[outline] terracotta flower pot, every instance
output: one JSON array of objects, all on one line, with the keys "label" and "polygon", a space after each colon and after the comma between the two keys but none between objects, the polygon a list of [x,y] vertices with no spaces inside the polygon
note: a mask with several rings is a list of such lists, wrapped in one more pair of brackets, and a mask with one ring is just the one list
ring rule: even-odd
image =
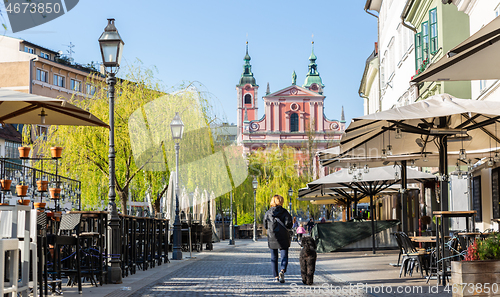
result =
[{"label": "terracotta flower pot", "polygon": [[31,201],[29,199],[25,199],[25,200],[20,199],[19,201],[18,199],[18,204],[27,206],[29,205]]},{"label": "terracotta flower pot", "polygon": [[63,148],[61,147],[51,147],[51,154],[53,159],[61,158]]},{"label": "terracotta flower pot", "polygon": [[59,199],[60,197],[61,188],[49,188],[49,191],[51,199]]},{"label": "terracotta flower pot", "polygon": [[16,185],[16,190],[17,196],[22,197],[26,196],[27,194],[28,186],[26,185]]},{"label": "terracotta flower pot", "polygon": [[36,202],[34,204],[34,208],[37,209],[44,209],[46,205],[46,203]]},{"label": "terracotta flower pot", "polygon": [[30,147],[18,147],[18,151],[19,151],[20,158],[24,159],[29,158],[29,153],[31,149]]},{"label": "terracotta flower pot", "polygon": [[38,180],[37,183],[37,188],[39,192],[46,192],[48,188],[48,183],[50,182],[42,180]]},{"label": "terracotta flower pot", "polygon": [[10,204],[7,203],[0,203],[0,206],[6,206]]},{"label": "terracotta flower pot", "polygon": [[10,190],[11,184],[12,181],[7,179],[2,179],[1,181],[0,179],[1,189],[5,191]]}]

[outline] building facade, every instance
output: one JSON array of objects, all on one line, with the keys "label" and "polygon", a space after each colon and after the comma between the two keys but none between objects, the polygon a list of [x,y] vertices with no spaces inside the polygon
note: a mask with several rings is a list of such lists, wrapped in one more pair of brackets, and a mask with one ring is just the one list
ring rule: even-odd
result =
[{"label": "building facade", "polygon": [[[61,53],[29,42],[25,40],[5,36],[0,37],[0,88],[48,97],[68,100],[74,97],[79,100],[87,99],[92,97],[96,91],[96,87],[91,82],[90,78],[100,80],[104,80],[104,76],[100,75],[97,70],[92,68],[73,63],[69,58],[61,55]],[[18,158],[17,150],[8,150],[11,145],[20,146],[21,140],[12,144],[7,138],[3,138],[0,132],[0,152],[5,151],[12,152],[16,155],[6,153],[2,155]],[[33,137],[45,131],[46,126],[40,125],[40,129],[36,129],[33,134]],[[21,129],[23,125],[18,125]]]},{"label": "building facade", "polygon": [[306,149],[309,141],[314,141],[314,150],[320,150],[333,146],[338,143],[345,128],[345,120],[342,107],[340,120],[328,119],[324,114],[325,95],[323,93],[324,85],[318,71],[316,62],[317,58],[313,47],[309,60],[309,70],[304,82],[301,86],[297,85],[297,77],[294,71],[292,78],[292,84],[278,91],[271,93],[268,84],[266,93],[263,97],[264,107],[264,115],[258,119],[258,91],[259,87],[251,70],[250,57],[247,50],[244,59],[244,70],[239,82],[236,87],[237,95],[237,134],[237,143],[243,146],[245,154],[261,148],[286,145],[298,149]]},{"label": "building facade", "polygon": [[[452,5],[446,4],[439,0],[409,0],[405,1],[383,0],[366,0],[365,11],[378,19],[378,39],[374,50],[367,60],[360,86],[359,95],[365,100],[365,114],[373,113],[406,105],[442,93],[447,93],[460,98],[470,98],[471,94],[470,82],[428,82],[420,84],[409,84],[412,77],[422,72],[430,65],[441,58],[449,50],[469,36],[469,17]],[[408,205],[414,210],[421,210],[412,212],[408,223],[410,230],[418,229],[420,217],[439,208],[434,195],[435,191],[431,191],[432,184],[426,188],[422,187],[419,195],[410,195]],[[463,189],[468,187],[465,180],[458,180],[456,176],[452,176],[450,188],[454,198],[449,205],[451,210],[464,210],[468,198]],[[401,205],[400,198],[395,195],[378,198],[383,206],[379,213],[388,215],[381,218],[401,219]],[[433,172],[438,168],[425,168],[426,171]],[[450,167],[449,172],[453,172],[455,168]]]},{"label": "building facade", "polygon": [[[500,168],[498,163],[494,163],[493,167],[486,164],[476,166],[472,173],[470,185],[469,209],[473,209],[477,211],[476,220],[476,226],[481,230],[485,230],[491,228],[497,230],[498,224],[493,221],[500,218],[500,208],[498,207],[500,202],[499,184],[500,172]],[[483,1],[471,0],[453,0],[452,3],[461,12],[465,14],[469,17],[470,29],[470,36],[475,33],[500,15],[500,0]],[[500,85],[499,80],[475,80],[470,82],[471,86],[471,98],[477,100],[483,100],[500,101]],[[492,59],[497,59],[497,57],[492,57]]]},{"label": "building facade", "polygon": [[36,45],[25,40],[4,36],[0,40],[0,88],[8,89],[33,94],[54,98],[62,98],[68,100],[74,96],[79,99],[83,99],[92,97],[96,90],[90,81],[89,77],[93,74],[96,79],[104,80],[104,77],[98,74],[97,69],[72,63],[71,59],[64,57],[58,52]]}]

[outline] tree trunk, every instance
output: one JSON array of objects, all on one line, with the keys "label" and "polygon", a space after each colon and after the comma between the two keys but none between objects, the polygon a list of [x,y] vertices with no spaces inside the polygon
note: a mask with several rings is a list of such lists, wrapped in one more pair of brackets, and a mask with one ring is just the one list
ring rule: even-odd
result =
[{"label": "tree trunk", "polygon": [[119,198],[120,199],[121,211],[122,214],[127,214],[127,205],[128,193],[128,189],[126,189],[122,191],[116,190],[117,195]]},{"label": "tree trunk", "polygon": [[161,198],[158,194],[153,204],[153,208],[155,213],[155,217],[159,217],[160,214],[161,216],[160,210],[160,206]]}]

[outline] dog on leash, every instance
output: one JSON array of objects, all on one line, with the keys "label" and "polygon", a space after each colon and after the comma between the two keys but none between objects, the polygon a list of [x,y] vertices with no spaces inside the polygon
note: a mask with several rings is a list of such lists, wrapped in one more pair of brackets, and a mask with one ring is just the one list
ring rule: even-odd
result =
[{"label": "dog on leash", "polygon": [[299,258],[300,263],[301,271],[302,282],[307,285],[312,285],[314,276],[316,262],[317,256],[316,248],[316,244],[313,238],[309,237],[303,237],[301,242],[302,247]]}]

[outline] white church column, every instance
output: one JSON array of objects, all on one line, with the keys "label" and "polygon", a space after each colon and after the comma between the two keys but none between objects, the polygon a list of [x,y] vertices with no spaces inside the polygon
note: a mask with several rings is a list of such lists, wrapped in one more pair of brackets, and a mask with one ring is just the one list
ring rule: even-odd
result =
[{"label": "white church column", "polygon": [[274,106],[274,131],[279,131],[280,127],[279,126],[279,104],[281,103],[277,102],[273,102]]},{"label": "white church column", "polygon": [[315,130],[315,126],[311,126],[312,125],[316,122],[317,122],[317,119],[315,115],[315,110],[316,102],[310,102],[310,124],[309,122],[310,127],[307,128],[311,128]]},{"label": "white church column", "polygon": [[324,126],[323,109],[323,102],[319,102],[318,105],[318,132],[323,132],[324,130]]},{"label": "white church column", "polygon": [[272,118],[271,113],[271,109],[270,102],[266,102],[265,105],[265,112],[266,130],[267,132],[271,131],[271,120]]}]

